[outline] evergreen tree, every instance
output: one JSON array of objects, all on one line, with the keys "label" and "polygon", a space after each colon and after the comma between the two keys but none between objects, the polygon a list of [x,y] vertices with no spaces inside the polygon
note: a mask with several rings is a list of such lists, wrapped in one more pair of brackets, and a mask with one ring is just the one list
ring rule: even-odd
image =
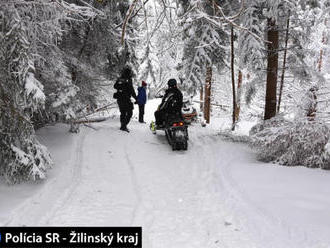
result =
[{"label": "evergreen tree", "polygon": [[188,92],[196,94],[197,90],[202,86],[205,79],[206,70],[208,66],[215,66],[221,69],[226,63],[228,39],[228,34],[224,29],[209,22],[209,15],[214,16],[214,9],[210,8],[210,4],[202,1],[197,0],[195,1],[191,1],[189,5],[183,1],[182,6],[188,13],[184,14],[182,18],[182,21],[184,48],[182,64],[182,70],[184,71],[185,79],[185,87]]},{"label": "evergreen tree", "polygon": [[39,0],[29,1],[18,1],[9,0],[0,4],[0,41],[2,45],[0,52],[0,75],[1,79],[0,84],[0,149],[0,173],[10,184],[30,179],[35,180],[45,178],[46,169],[53,164],[46,148],[39,143],[36,138],[32,121],[34,114],[44,108],[46,101],[45,86],[38,76],[38,72],[44,71],[47,66],[61,61],[49,55],[55,55],[57,44],[63,33],[63,24],[66,20],[78,18],[90,17],[96,15],[88,8],[69,5],[65,2],[43,1]]}]

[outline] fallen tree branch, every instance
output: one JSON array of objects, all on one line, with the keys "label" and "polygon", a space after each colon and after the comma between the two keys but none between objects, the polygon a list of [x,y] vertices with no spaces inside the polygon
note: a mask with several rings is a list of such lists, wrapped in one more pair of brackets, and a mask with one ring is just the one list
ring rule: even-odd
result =
[{"label": "fallen tree branch", "polygon": [[90,125],[86,124],[83,125],[96,131],[100,130],[98,129],[100,128],[96,128]]},{"label": "fallen tree branch", "polygon": [[86,117],[86,120],[78,120],[71,122],[74,124],[80,124],[93,123],[102,122],[108,119],[109,118],[103,117],[97,117],[99,118],[87,119]]},{"label": "fallen tree branch", "polygon": [[[99,122],[92,119],[88,119],[88,117],[98,112],[106,110],[110,108],[114,108],[116,107],[112,106],[116,104],[116,102],[113,102],[111,103],[96,109],[92,112],[76,118],[77,119],[73,119],[69,120],[69,123],[77,124],[84,123],[95,122]],[[100,118],[106,118],[104,117],[97,117]]]}]

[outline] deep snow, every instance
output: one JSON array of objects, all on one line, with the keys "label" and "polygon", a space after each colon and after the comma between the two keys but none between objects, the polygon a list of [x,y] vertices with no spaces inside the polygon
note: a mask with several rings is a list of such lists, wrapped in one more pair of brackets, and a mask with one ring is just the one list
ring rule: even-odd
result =
[{"label": "deep snow", "polygon": [[[49,174],[47,181],[39,184],[25,184],[14,186],[0,185],[0,225],[47,225],[143,226],[143,246],[147,248],[178,247],[244,247],[277,248],[296,247],[317,248],[330,247],[330,172],[297,167],[292,168],[256,162],[254,153],[244,145],[222,141],[215,128],[222,123],[214,123],[204,129],[197,124],[189,128],[190,136],[188,151],[172,151],[163,133],[151,134],[147,124],[140,124],[135,119],[129,124],[130,134],[119,131],[119,119],[112,119],[102,123],[92,124],[93,128],[84,127],[78,135],[68,133],[68,127],[64,125],[49,126],[37,132],[40,140],[49,147],[56,164]],[[146,120],[150,121],[157,102],[148,103]]]}]

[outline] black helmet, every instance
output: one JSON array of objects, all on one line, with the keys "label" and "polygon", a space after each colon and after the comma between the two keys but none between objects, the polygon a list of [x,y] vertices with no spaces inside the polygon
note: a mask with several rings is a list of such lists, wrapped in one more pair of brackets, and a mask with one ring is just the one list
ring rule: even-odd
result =
[{"label": "black helmet", "polygon": [[132,70],[129,66],[125,66],[122,71],[121,73],[121,77],[123,78],[127,78],[128,79],[132,78],[133,74]]},{"label": "black helmet", "polygon": [[168,82],[168,87],[173,87],[177,86],[177,82],[176,79],[170,79]]}]

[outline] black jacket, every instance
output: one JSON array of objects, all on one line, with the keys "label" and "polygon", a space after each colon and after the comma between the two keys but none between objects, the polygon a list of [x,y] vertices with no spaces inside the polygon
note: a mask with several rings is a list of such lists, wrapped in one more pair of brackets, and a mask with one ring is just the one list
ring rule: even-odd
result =
[{"label": "black jacket", "polygon": [[116,82],[114,86],[114,87],[117,91],[117,100],[120,101],[129,101],[130,103],[130,98],[133,97],[136,101],[137,97],[133,87],[132,81],[131,79],[123,78],[119,78]]},{"label": "black jacket", "polygon": [[168,112],[177,113],[181,113],[181,111],[183,104],[183,96],[180,90],[176,87],[172,87],[167,89],[160,105],[159,109]]}]

